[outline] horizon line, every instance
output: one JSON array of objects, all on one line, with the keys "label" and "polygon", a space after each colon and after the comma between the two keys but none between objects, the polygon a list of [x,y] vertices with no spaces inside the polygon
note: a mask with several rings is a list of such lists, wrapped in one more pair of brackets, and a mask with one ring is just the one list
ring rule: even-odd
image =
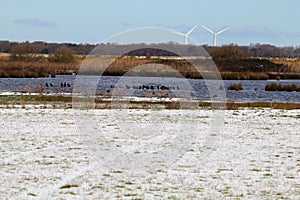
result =
[{"label": "horizon line", "polygon": [[[182,45],[199,46],[203,46],[214,47],[213,45],[205,44],[198,44],[200,45],[194,44],[185,44],[177,43],[172,41],[161,43],[134,43],[126,44],[111,42],[113,43],[108,42],[104,43],[105,42],[95,43],[83,42],[66,41],[64,42],[60,41],[56,41],[36,40],[16,40],[0,39],[0,42],[20,43],[24,43],[28,42],[30,43],[41,42],[49,44],[67,44],[86,45],[96,45],[105,44],[124,45],[144,44],[148,45],[155,44],[169,44]],[[218,45],[215,47],[228,46],[232,45],[237,46],[243,46],[262,45],[268,45],[273,46],[279,48],[286,48],[291,47],[297,49],[299,49],[300,48],[300,44],[298,45],[278,45],[270,43],[264,43],[255,42],[247,44],[229,43]]]}]

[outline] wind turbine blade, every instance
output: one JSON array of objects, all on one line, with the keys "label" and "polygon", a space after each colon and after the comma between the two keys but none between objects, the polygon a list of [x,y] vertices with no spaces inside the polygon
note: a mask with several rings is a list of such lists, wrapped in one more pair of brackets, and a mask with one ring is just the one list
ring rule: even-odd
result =
[{"label": "wind turbine blade", "polygon": [[216,34],[220,34],[229,29],[228,27],[224,29],[216,33]]},{"label": "wind turbine blade", "polygon": [[175,31],[171,31],[174,33],[180,35],[185,36],[185,34]]},{"label": "wind turbine blade", "polygon": [[203,25],[201,26],[209,32],[213,34],[214,34],[214,32],[208,28]]},{"label": "wind turbine blade", "polygon": [[189,30],[191,31],[189,31],[184,35],[188,35],[192,33],[191,32],[198,26],[196,24],[192,29]]}]

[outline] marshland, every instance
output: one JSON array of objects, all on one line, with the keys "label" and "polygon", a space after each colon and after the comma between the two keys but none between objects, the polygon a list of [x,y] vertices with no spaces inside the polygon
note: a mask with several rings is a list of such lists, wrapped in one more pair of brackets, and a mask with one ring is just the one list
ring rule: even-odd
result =
[{"label": "marshland", "polygon": [[[223,198],[237,199],[252,198],[280,199],[300,198],[299,173],[300,162],[299,135],[300,104],[299,79],[299,60],[253,57],[242,55],[237,46],[228,46],[212,49],[213,58],[204,58],[214,60],[222,78],[222,85],[216,89],[224,92],[226,98],[217,101],[219,97],[210,94],[207,85],[210,81],[216,81],[216,75],[208,71],[198,72],[185,60],[172,57],[145,57],[140,55],[120,57],[101,74],[97,65],[80,71],[81,63],[111,60],[110,56],[96,56],[78,55],[69,44],[45,54],[46,50],[22,54],[15,50],[7,54],[2,54],[0,62],[0,124],[0,144],[1,160],[0,197],[19,199],[37,198],[46,199],[60,198],[67,199],[174,199]],[[184,133],[188,136],[191,131],[195,135],[181,144],[183,153],[174,154],[172,162],[162,159],[147,162],[147,159],[133,160],[129,158],[145,158],[150,155],[163,155],[169,153],[166,147],[178,144]],[[83,76],[93,79],[98,72],[101,76],[97,80],[91,100],[73,92],[79,89],[78,77]],[[110,156],[116,159],[109,160],[110,153],[96,146],[104,137],[105,145],[111,145],[113,152],[122,153]],[[229,60],[219,55],[223,52],[230,52],[226,55],[239,55]],[[150,66],[148,70],[134,71],[134,66]],[[137,172],[141,166],[137,165],[132,167],[132,163],[145,164],[142,173]],[[30,49],[31,43],[24,43],[20,48]],[[128,134],[135,130],[138,136]],[[118,159],[122,159],[123,163],[117,163]],[[161,65],[173,66],[171,69]],[[200,64],[205,61],[200,57]],[[158,154],[156,149],[163,149]],[[157,65],[161,71],[155,70]]]}]

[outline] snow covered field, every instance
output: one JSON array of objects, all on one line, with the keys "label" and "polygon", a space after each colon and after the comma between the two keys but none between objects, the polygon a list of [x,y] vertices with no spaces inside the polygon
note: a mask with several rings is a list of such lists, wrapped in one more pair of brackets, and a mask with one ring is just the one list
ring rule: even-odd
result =
[{"label": "snow covered field", "polygon": [[[148,173],[135,173],[103,167],[101,160],[91,154],[78,133],[72,109],[0,109],[0,116],[0,175],[0,199],[143,199],[217,199],[226,198],[276,199],[281,198],[300,199],[300,110],[249,109],[234,111],[225,111],[224,125],[217,144],[205,158],[200,154],[201,144],[196,142],[179,160],[165,168],[152,170]],[[94,110],[93,115],[105,116],[105,120],[100,124],[101,130],[114,134],[119,130],[115,126],[116,116],[111,114],[112,110]],[[205,109],[190,111],[191,116],[196,116],[198,122],[204,126],[208,126],[210,111]],[[160,117],[172,118],[177,115],[178,110],[157,111]],[[148,110],[131,110],[132,115],[143,116]],[[164,131],[171,132],[171,128]]]}]

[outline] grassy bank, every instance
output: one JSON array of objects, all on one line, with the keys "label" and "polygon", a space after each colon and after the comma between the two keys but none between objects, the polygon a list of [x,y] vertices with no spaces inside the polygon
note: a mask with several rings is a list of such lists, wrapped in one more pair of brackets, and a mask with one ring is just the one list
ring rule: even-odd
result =
[{"label": "grassy bank", "polygon": [[[202,101],[194,102],[189,102],[182,104],[179,102],[148,102],[124,101],[124,106],[126,103],[126,108],[133,109],[152,109],[153,107],[169,109],[190,109],[207,108],[211,110],[212,106],[216,109],[223,109],[234,110],[242,108],[260,108],[283,109],[287,110],[296,109],[300,109],[300,103],[287,103],[265,102],[234,102],[230,101],[225,104],[220,104]],[[26,108],[30,105],[39,105],[44,106],[48,108],[72,108],[72,96],[54,95],[4,95],[0,97],[0,104],[2,108],[12,108],[17,107]],[[90,108],[102,109],[106,109],[117,108],[120,103],[114,104],[106,97],[97,97],[94,102]]]}]

